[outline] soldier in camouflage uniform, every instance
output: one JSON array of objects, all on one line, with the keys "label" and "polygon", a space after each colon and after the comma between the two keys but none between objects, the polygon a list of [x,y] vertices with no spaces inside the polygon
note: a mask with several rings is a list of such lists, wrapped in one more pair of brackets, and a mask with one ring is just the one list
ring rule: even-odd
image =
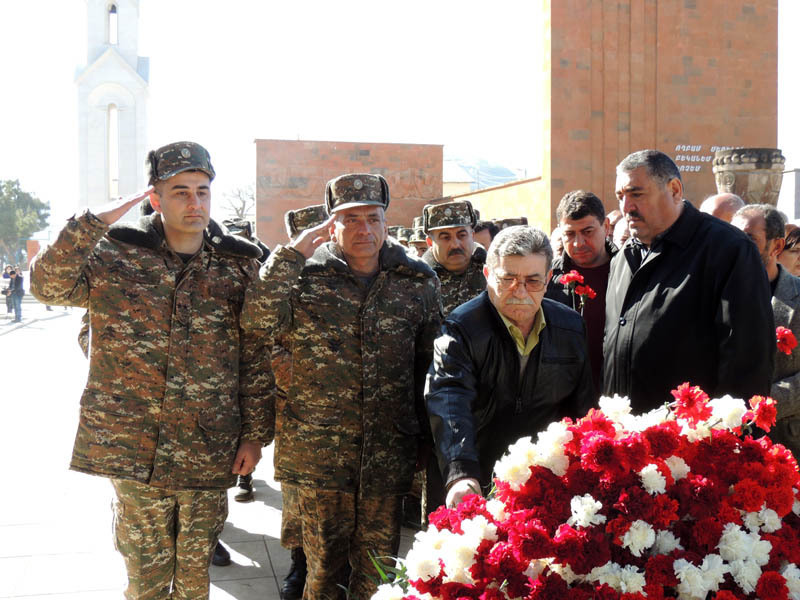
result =
[{"label": "soldier in camouflage uniform", "polygon": [[412,229],[411,227],[412,232],[409,237],[409,247],[415,251],[418,257],[422,257],[428,249],[426,238],[423,227],[423,219],[421,215],[413,218]]},{"label": "soldier in camouflage uniform", "polygon": [[[302,597],[307,573],[307,563],[302,540],[302,525],[298,509],[299,503],[297,487],[286,481],[281,483],[282,500],[281,545],[291,551],[291,562],[290,569],[281,586],[280,593],[281,600],[297,600]],[[290,335],[283,334],[275,341],[272,354],[272,367],[275,374],[277,391],[276,412],[276,432],[281,430],[282,417],[291,380],[291,368]],[[285,213],[285,224],[288,237],[292,242],[304,230],[323,224],[328,218],[324,203]]]},{"label": "soldier in camouflage uniform", "polygon": [[423,210],[423,226],[429,248],[422,258],[436,273],[441,282],[444,313],[445,317],[456,307],[472,299],[486,289],[486,282],[483,271],[487,251],[473,241],[473,228],[476,223],[476,217],[470,202],[461,200],[434,205],[426,205]]},{"label": "soldier in camouflage uniform", "polygon": [[304,548],[308,559],[308,573],[304,594],[306,600],[344,598],[344,594],[337,584],[348,562],[352,569],[348,589],[354,598],[366,600],[375,592],[377,575],[368,555],[369,550],[380,556],[396,555],[399,546],[401,497],[410,489],[423,425],[427,429],[421,395],[426,366],[431,362],[433,340],[441,323],[440,285],[433,271],[420,261],[410,258],[399,244],[388,238],[384,212],[389,203],[389,188],[381,175],[349,174],[328,182],[325,202],[331,217],[323,225],[306,230],[286,246],[278,246],[261,272],[261,283],[248,289],[242,324],[288,335],[292,356],[292,378],[276,443],[275,468],[277,480],[297,486]]},{"label": "soldier in camouflage uniform", "polygon": [[[70,219],[56,241],[32,262],[31,292],[42,302],[88,308],[91,334],[89,376],[81,401],[80,417],[70,468],[110,478],[116,493],[114,531],[116,546],[125,560],[128,576],[127,599],[201,599],[209,597],[208,565],[227,514],[227,488],[234,484],[237,474],[251,473],[260,457],[262,447],[273,439],[274,386],[266,337],[239,329],[239,319],[247,285],[257,277],[257,246],[227,234],[209,218],[210,183],[215,175],[206,149],[187,141],[162,147],[148,156],[153,189]],[[115,224],[127,211],[149,194],[156,212],[135,225]]]},{"label": "soldier in camouflage uniform", "polygon": [[[487,251],[473,240],[473,229],[478,219],[470,201],[461,200],[425,206],[423,210],[423,227],[429,248],[422,258],[436,273],[441,282],[443,307],[445,317],[458,306],[476,297],[486,289],[486,280],[483,271]],[[430,460],[426,467],[422,508],[423,520],[445,502],[445,489],[441,474],[435,460]]]}]

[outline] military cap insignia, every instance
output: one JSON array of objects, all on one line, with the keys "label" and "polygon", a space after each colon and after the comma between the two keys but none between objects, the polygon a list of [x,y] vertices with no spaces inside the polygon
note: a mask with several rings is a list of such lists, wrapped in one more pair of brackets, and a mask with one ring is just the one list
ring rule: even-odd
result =
[{"label": "military cap insignia", "polygon": [[191,157],[191,153],[189,149],[187,148],[183,148],[181,151],[181,155],[183,158],[187,158],[187,159]]},{"label": "military cap insignia", "polygon": [[359,179],[355,179],[353,182],[353,187],[357,190],[358,190],[362,189],[363,185],[363,182]]}]

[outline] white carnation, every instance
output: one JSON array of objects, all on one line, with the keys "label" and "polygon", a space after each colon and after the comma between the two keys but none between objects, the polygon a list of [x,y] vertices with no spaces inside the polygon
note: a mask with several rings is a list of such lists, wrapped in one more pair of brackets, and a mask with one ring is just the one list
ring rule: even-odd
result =
[{"label": "white carnation", "polygon": [[707,422],[699,422],[693,425],[683,419],[678,419],[678,423],[682,426],[681,434],[685,436],[687,440],[691,443],[702,441],[711,437],[711,430]]},{"label": "white carnation", "polygon": [[498,478],[508,483],[513,491],[517,491],[527,482],[531,475],[530,468],[534,463],[534,457],[536,453],[536,449],[530,437],[523,437],[509,447],[508,453],[503,456],[500,460],[496,462],[494,469]]},{"label": "white carnation", "polygon": [[791,600],[800,600],[800,569],[793,563],[788,563],[781,569],[781,574],[786,580],[786,585],[788,589]]},{"label": "white carnation", "polygon": [[665,530],[659,530],[656,534],[656,540],[653,549],[653,554],[663,554],[665,555],[671,553],[674,549],[684,550],[680,542],[671,531]]},{"label": "white carnation", "polygon": [[800,516],[800,502],[796,498],[793,503],[792,510],[792,512],[796,515]]},{"label": "white carnation", "polygon": [[568,564],[552,563],[549,566],[550,570],[562,577],[569,586],[571,584],[579,578],[574,572]]},{"label": "white carnation", "polygon": [[772,549],[772,544],[767,540],[762,540],[757,532],[751,532],[749,535],[753,542],[750,556],[748,560],[751,560],[760,566],[766,565],[769,561],[769,556]]},{"label": "white carnation", "polygon": [[[732,429],[742,426],[742,418],[747,410],[745,403],[742,399],[733,398],[729,394],[722,397],[710,400],[708,404],[712,410],[711,422],[714,423],[714,428],[719,429],[723,428]],[[721,424],[716,422],[721,420]]]},{"label": "white carnation", "polygon": [[630,550],[633,555],[637,557],[641,556],[643,550],[651,547],[655,542],[655,532],[650,524],[642,520],[636,520],[631,525],[624,535],[622,541],[622,545]]},{"label": "white carnation", "polygon": [[571,516],[566,523],[571,526],[588,527],[606,522],[606,516],[597,513],[602,507],[602,503],[596,500],[588,493],[583,496],[574,496],[570,502]]},{"label": "white carnation", "polygon": [[666,491],[666,478],[659,472],[658,467],[654,464],[649,464],[639,471],[639,475],[646,491],[651,495],[662,494]]},{"label": "white carnation", "polygon": [[495,498],[487,501],[486,506],[487,511],[498,521],[506,520],[507,514],[505,508],[505,504],[501,501]]},{"label": "white carnation", "polygon": [[717,546],[723,559],[729,562],[747,559],[751,554],[754,540],[736,524],[732,523],[727,523],[724,528],[719,542]]},{"label": "white carnation", "polygon": [[392,584],[381,584],[371,598],[374,600],[401,600],[406,594],[400,586]]},{"label": "white carnation", "polygon": [[662,406],[640,415],[627,415],[622,418],[622,425],[627,432],[641,432],[651,427],[656,426],[662,423],[668,418],[670,414],[666,406]]},{"label": "white carnation", "polygon": [[762,524],[762,521],[760,517],[759,512],[747,512],[743,518],[743,522],[746,528],[750,531],[758,531]]},{"label": "white carnation", "polygon": [[440,531],[434,525],[430,524],[426,530],[418,531],[415,536],[414,548],[424,548],[433,553],[438,553],[443,547],[447,539],[453,535],[451,531],[444,529]]},{"label": "white carnation", "polygon": [[548,427],[545,431],[538,433],[533,460],[534,465],[547,468],[560,477],[566,474],[569,464],[569,460],[564,451],[564,446],[573,439],[573,433],[567,429],[567,424],[560,422],[549,423]]},{"label": "white carnation", "polygon": [[690,467],[688,465],[681,457],[675,456],[671,456],[664,460],[669,469],[674,480],[677,481],[686,477],[690,471]]},{"label": "white carnation", "polygon": [[705,557],[701,566],[697,567],[684,559],[674,560],[673,569],[679,580],[678,590],[681,597],[704,599],[710,591],[716,591],[724,580],[724,576],[729,570],[719,555],[712,554]]},{"label": "white carnation", "polygon": [[461,527],[464,537],[468,539],[470,543],[477,547],[481,541],[485,539],[494,542],[498,540],[497,531],[497,526],[493,523],[489,522],[483,515],[478,515],[470,519],[462,520]]},{"label": "white carnation", "polygon": [[774,510],[767,508],[763,508],[759,513],[759,518],[762,524],[762,530],[768,533],[772,533],[782,528],[782,522],[779,516]]},{"label": "white carnation", "polygon": [[429,549],[416,545],[409,550],[405,559],[406,571],[409,579],[414,580],[419,579],[428,580],[437,576],[441,570],[437,553],[430,552]]},{"label": "white carnation", "polygon": [[620,571],[620,588],[617,590],[621,593],[637,593],[642,592],[644,587],[646,584],[645,573],[641,571],[636,567],[632,565],[627,565]]},{"label": "white carnation", "polygon": [[737,560],[729,562],[730,571],[737,585],[747,594],[753,593],[760,577],[762,572],[761,568],[755,561],[747,560]]},{"label": "white carnation", "polygon": [[608,585],[618,591],[621,587],[622,568],[619,564],[609,561],[603,565],[592,569],[586,578],[589,581]]},{"label": "white carnation", "polygon": [[628,398],[614,394],[614,397],[605,396],[601,396],[598,403],[600,409],[606,417],[618,424],[621,423],[623,418],[631,413],[631,406]]},{"label": "white carnation", "polygon": [[469,537],[455,534],[447,538],[439,556],[444,564],[445,580],[449,582],[474,583],[469,571],[475,561],[476,547],[473,542]]}]

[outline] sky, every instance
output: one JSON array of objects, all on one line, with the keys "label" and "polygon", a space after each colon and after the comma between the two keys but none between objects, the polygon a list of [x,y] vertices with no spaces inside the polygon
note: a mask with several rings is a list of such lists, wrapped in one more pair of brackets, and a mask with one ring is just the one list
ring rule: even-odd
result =
[{"label": "sky", "polygon": [[[537,36],[540,3],[529,0],[358,1],[312,2],[305,0],[140,0],[139,55],[150,57],[150,93],[148,101],[148,148],[180,139],[197,140],[209,149],[217,172],[215,195],[253,183],[255,176],[254,138],[445,144],[445,156],[481,158],[535,174],[539,168],[541,125],[537,108],[542,41]],[[86,63],[86,0],[0,0],[0,179],[19,179],[23,188],[51,203],[54,220],[66,218],[76,209],[78,188],[76,74]],[[779,0],[779,148],[800,167],[800,118],[797,113],[800,0]]]}]

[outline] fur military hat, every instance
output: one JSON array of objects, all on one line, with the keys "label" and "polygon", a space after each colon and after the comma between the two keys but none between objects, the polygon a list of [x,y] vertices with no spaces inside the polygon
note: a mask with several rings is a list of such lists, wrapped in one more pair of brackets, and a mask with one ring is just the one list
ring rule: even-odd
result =
[{"label": "fur military hat", "polygon": [[207,150],[196,142],[182,141],[169,144],[149,153],[147,159],[149,170],[149,184],[152,185],[159,181],[164,181],[182,172],[196,170],[206,173],[211,181],[215,178],[215,172],[210,160],[210,156]]},{"label": "fur military hat", "polygon": [[239,236],[249,240],[253,240],[253,234],[252,223],[245,219],[238,218],[234,219],[228,219],[223,221],[222,223],[228,230],[231,234]]},{"label": "fur military hat", "polygon": [[426,236],[424,230],[420,227],[418,228],[414,228],[408,242],[426,242]]},{"label": "fur military hat", "polygon": [[306,207],[296,210],[290,210],[286,212],[284,217],[287,234],[292,240],[303,231],[309,228],[317,226],[326,221],[328,217],[325,205],[321,204]]},{"label": "fur military hat", "polygon": [[437,204],[430,204],[425,206],[423,210],[423,228],[426,234],[433,230],[444,228],[469,226],[474,227],[477,221],[474,209],[469,201],[463,200],[459,200]]},{"label": "fur military hat", "polygon": [[527,217],[521,216],[523,217],[506,218],[502,219],[494,219],[493,221],[498,227],[501,230],[505,229],[512,226],[524,225],[528,225],[528,221]]},{"label": "fur military hat", "polygon": [[400,227],[398,232],[397,239],[401,241],[409,242],[414,230],[411,228],[404,227]]},{"label": "fur military hat", "polygon": [[413,218],[412,225],[412,229],[422,229],[423,227],[423,216],[420,215]]},{"label": "fur military hat", "polygon": [[388,184],[383,176],[374,174],[357,173],[342,175],[331,180],[327,184],[325,194],[325,204],[329,215],[345,209],[360,206],[381,206],[386,212],[390,200]]},{"label": "fur military hat", "polygon": [[389,226],[388,229],[388,235],[394,238],[399,240],[400,231],[402,230],[402,226]]}]

